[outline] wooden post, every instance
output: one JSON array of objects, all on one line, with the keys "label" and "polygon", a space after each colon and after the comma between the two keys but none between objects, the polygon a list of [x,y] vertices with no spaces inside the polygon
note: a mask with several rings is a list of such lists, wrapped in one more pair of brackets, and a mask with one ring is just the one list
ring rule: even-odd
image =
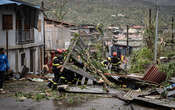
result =
[{"label": "wooden post", "polygon": [[70,51],[67,56],[63,65],[60,70],[60,72],[63,72],[64,68],[64,67],[67,63],[69,60],[73,50],[76,45],[76,44],[80,37],[78,36],[76,40],[74,41],[72,46],[71,46],[69,50],[70,50]]},{"label": "wooden post", "polygon": [[[153,10],[149,9],[149,19],[148,17],[149,21],[148,27],[149,31],[151,31],[151,27],[152,21],[151,23],[152,19],[151,21],[152,15],[152,11]],[[148,48],[152,48],[152,41],[150,41],[151,39],[151,35],[149,33],[148,39],[145,40],[147,40],[147,44]]]},{"label": "wooden post", "polygon": [[[44,42],[43,40],[44,46],[44,64],[46,64],[46,58],[45,60],[46,54],[45,41],[45,19],[43,19],[43,38]],[[41,9],[44,14],[44,3],[45,2],[41,1]]]},{"label": "wooden post", "polygon": [[174,26],[173,22],[174,24],[174,18],[172,16],[172,43],[174,43],[174,31],[173,26],[174,28],[173,24]]},{"label": "wooden post", "polygon": [[127,40],[126,44],[127,42],[127,53],[126,53],[128,57],[129,53],[129,31],[128,33],[129,29],[129,26],[127,24],[127,31],[126,36]]},{"label": "wooden post", "polygon": [[102,38],[102,42],[103,54],[103,58],[107,57],[106,56],[105,43],[104,37]]},{"label": "wooden post", "polygon": [[152,11],[153,10],[149,9],[149,29],[151,25],[151,21]]},{"label": "wooden post", "polygon": [[6,47],[7,59],[8,57],[8,30],[6,30]]}]

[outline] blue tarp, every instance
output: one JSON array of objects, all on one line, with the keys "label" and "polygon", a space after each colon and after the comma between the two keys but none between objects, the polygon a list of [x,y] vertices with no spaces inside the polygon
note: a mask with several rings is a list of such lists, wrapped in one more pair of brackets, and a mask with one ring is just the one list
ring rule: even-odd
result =
[{"label": "blue tarp", "polygon": [[39,8],[41,7],[37,6],[32,6],[32,5],[22,1],[18,1],[10,0],[0,0],[0,5],[7,5],[11,4],[22,5],[30,6],[31,7],[40,9]]},{"label": "blue tarp", "polygon": [[0,5],[4,5],[13,4],[21,5],[21,3],[12,1],[10,0],[0,0]]}]

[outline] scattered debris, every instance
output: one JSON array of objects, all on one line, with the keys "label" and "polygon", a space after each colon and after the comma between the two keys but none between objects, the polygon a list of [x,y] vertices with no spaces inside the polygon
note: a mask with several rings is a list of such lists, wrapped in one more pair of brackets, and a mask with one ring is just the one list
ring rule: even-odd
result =
[{"label": "scattered debris", "polygon": [[116,94],[120,92],[115,89],[112,89],[108,88],[109,92],[105,92],[107,91],[103,89],[105,88],[98,86],[99,87],[95,86],[78,86],[80,87],[76,86],[77,87],[69,87],[64,91],[71,93],[78,93],[93,94]]},{"label": "scattered debris", "polygon": [[35,78],[31,79],[33,78],[27,78],[30,80],[36,82],[43,82],[44,80],[39,78]]},{"label": "scattered debris", "polygon": [[68,64],[64,66],[64,68],[73,72],[74,73],[76,73],[82,76],[92,80],[96,82],[97,82],[97,79],[92,75],[86,72],[82,69],[77,67],[77,69],[75,66],[71,65],[68,65]]},{"label": "scattered debris", "polygon": [[54,78],[54,74],[48,73],[50,74],[46,74],[45,77],[49,79]]},{"label": "scattered debris", "polygon": [[164,81],[166,80],[166,74],[162,72],[160,72],[156,66],[157,65],[154,65],[150,66],[150,67],[146,72],[145,77],[144,75],[143,80],[148,81],[159,84]]},{"label": "scattered debris", "polygon": [[[103,82],[111,86],[113,85],[106,77],[103,73],[104,72],[102,68],[99,67],[99,65],[101,65],[100,61],[98,62],[91,56],[86,44],[84,42],[80,36],[81,35],[77,35],[73,41],[72,40],[72,45],[70,45],[69,50],[69,52],[67,56],[61,69],[62,72],[67,66],[67,69],[71,70],[73,72],[82,76],[90,79],[97,82],[102,78],[105,81]],[[74,59],[76,59],[76,61],[80,61],[79,60],[77,56],[80,56],[82,62],[84,66],[82,70],[82,67],[80,66],[76,66],[76,68],[74,68],[71,66],[69,66],[69,62],[70,56]],[[88,49],[85,49],[86,48]],[[71,69],[72,68],[74,69]]]},{"label": "scattered debris", "polygon": [[142,94],[140,87],[138,90],[131,90],[126,93],[123,97],[128,100],[132,100],[136,97]]},{"label": "scattered debris", "polygon": [[157,99],[147,98],[141,97],[137,97],[132,101],[135,102],[140,103],[144,103],[145,105],[149,105],[149,106],[153,105],[157,107],[162,107],[162,109],[167,109],[172,110],[170,109],[175,109],[175,102],[170,100],[164,99]]}]

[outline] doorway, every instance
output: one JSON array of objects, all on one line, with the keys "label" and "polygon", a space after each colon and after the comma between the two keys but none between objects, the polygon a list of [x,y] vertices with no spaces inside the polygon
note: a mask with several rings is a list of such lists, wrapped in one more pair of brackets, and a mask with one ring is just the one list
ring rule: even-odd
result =
[{"label": "doorway", "polygon": [[31,48],[33,49],[30,49],[30,72],[34,72],[35,68],[35,49]]}]

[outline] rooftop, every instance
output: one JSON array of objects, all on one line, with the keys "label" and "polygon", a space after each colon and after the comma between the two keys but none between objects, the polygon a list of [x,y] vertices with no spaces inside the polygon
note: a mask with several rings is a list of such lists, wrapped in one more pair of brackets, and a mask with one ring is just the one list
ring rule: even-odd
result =
[{"label": "rooftop", "polygon": [[30,3],[19,0],[0,0],[0,6],[7,5],[11,5],[11,4],[19,6],[24,5],[22,6],[27,6],[35,8],[40,9],[40,6],[37,6]]}]

